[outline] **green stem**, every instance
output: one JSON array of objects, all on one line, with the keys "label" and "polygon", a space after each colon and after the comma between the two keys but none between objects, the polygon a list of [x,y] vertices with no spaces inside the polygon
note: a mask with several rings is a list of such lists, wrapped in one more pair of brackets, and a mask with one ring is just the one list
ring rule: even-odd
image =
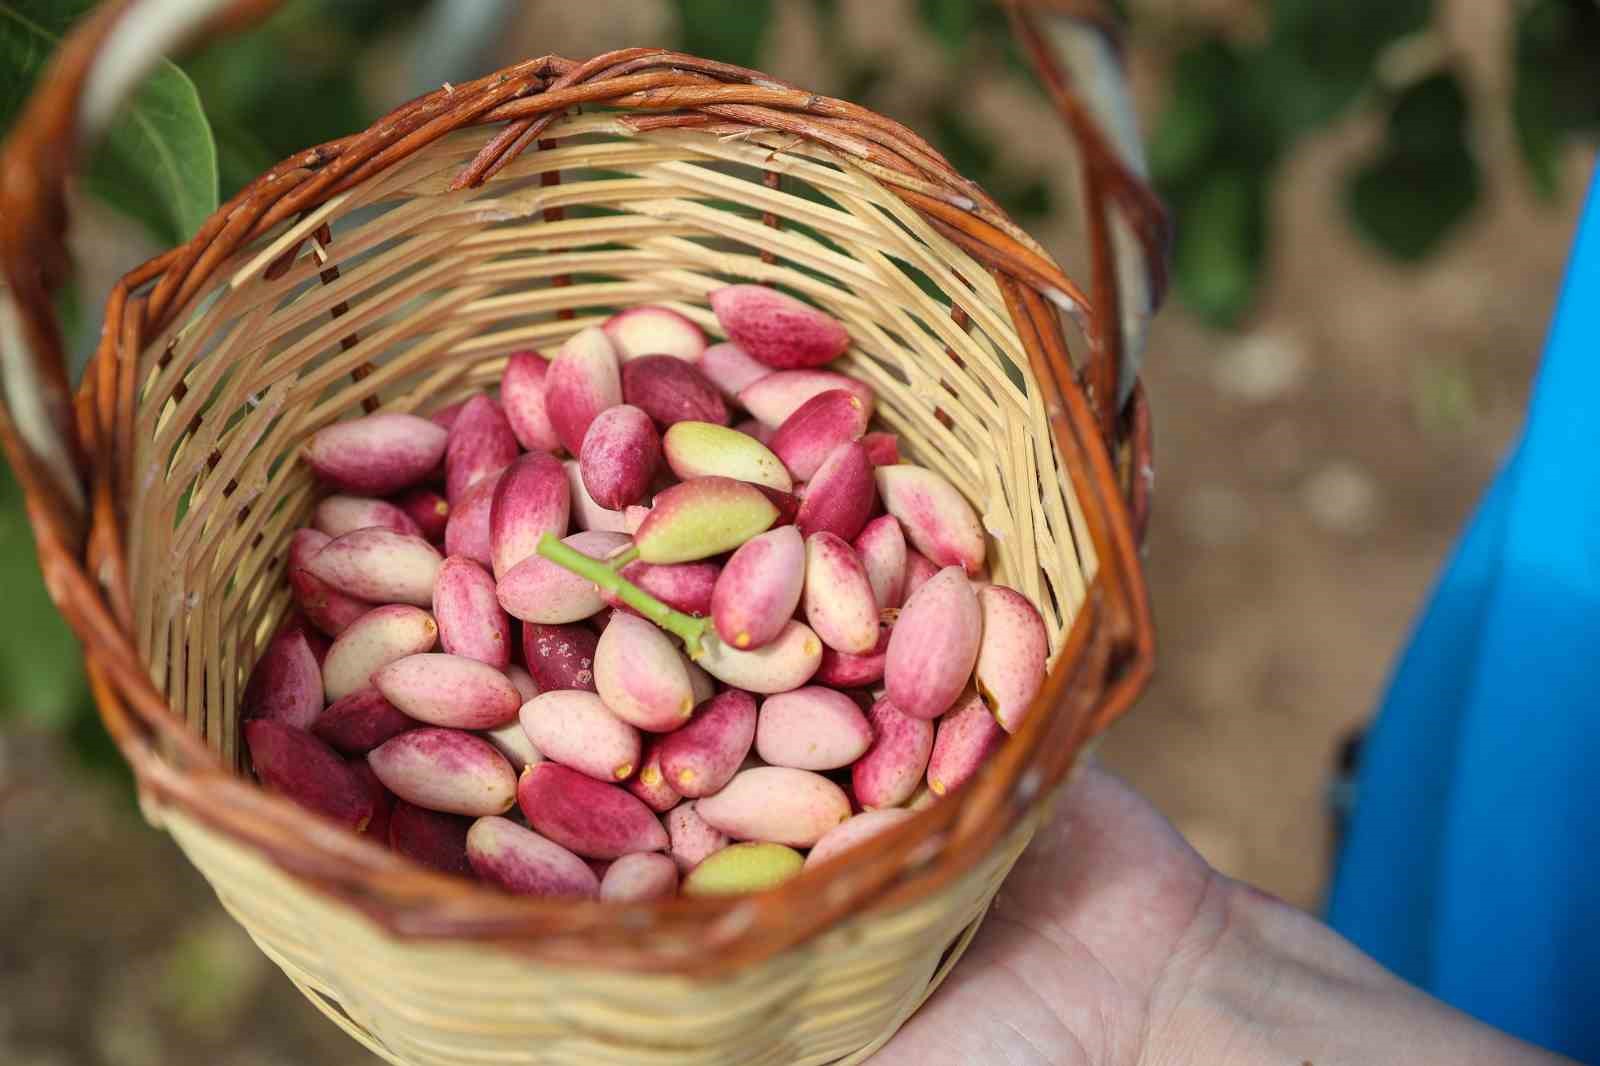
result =
[{"label": "green stem", "polygon": [[[682,639],[689,657],[696,660],[701,654],[701,640],[706,627],[706,620],[679,612],[620,576],[616,569],[631,559],[627,551],[611,562],[597,560],[578,552],[549,533],[544,533],[539,543],[537,553],[556,564],[595,583],[657,625]],[[631,549],[633,557],[637,555],[637,549]]]},{"label": "green stem", "polygon": [[605,561],[607,565],[619,571],[638,558],[640,553],[637,545],[631,543],[628,548],[614,556],[608,557]]}]

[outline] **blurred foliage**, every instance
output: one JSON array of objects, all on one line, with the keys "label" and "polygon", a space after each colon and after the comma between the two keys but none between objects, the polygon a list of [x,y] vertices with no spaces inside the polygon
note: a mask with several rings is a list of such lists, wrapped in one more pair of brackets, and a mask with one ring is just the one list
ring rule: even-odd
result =
[{"label": "blurred foliage", "polygon": [[[1346,176],[1341,206],[1357,232],[1388,256],[1415,262],[1436,251],[1477,204],[1482,181],[1471,138],[1475,107],[1508,106],[1532,182],[1547,197],[1559,194],[1559,161],[1568,142],[1600,131],[1600,7],[1592,0],[1521,0],[1512,37],[1515,79],[1510,101],[1479,100],[1464,90],[1454,56],[1431,34],[1432,0],[1258,0],[1266,32],[1246,37],[1184,20],[1181,10],[1133,1],[1114,5],[1131,20],[1132,35],[1170,53],[1170,80],[1149,140],[1150,173],[1178,219],[1174,274],[1177,299],[1208,321],[1223,326],[1241,323],[1256,299],[1271,242],[1269,203],[1284,162],[1300,138],[1362,114],[1382,125],[1381,143]],[[184,238],[214,206],[284,156],[365,127],[392,101],[371,99],[374,69],[435,73],[420,57],[487,55],[496,17],[459,17],[424,0],[290,0],[256,28],[154,71],[133,97],[91,166],[85,188],[142,223],[163,244]],[[952,76],[932,82],[911,121],[964,174],[980,183],[1025,224],[1052,211],[1049,176],[1022,163],[972,109],[969,71],[999,72],[1038,89],[995,0],[913,0],[923,39],[906,46],[937,49]],[[0,482],[0,577],[7,578],[29,638],[0,644],[0,718],[12,715],[62,734],[93,764],[121,766],[89,706],[75,643],[43,593],[17,488],[7,473]],[[63,32],[95,0],[0,0],[0,132],[9,127]],[[777,0],[668,0],[678,17],[678,48],[760,68],[780,9]],[[842,24],[843,6],[879,0],[811,0],[839,95],[882,109],[901,62],[896,53],[855,48]],[[67,290],[59,300],[69,331],[90,328],[77,309],[94,303]],[[517,6],[509,0],[457,0],[501,4],[502,15]],[[1469,400],[1456,397],[1441,419]]]}]

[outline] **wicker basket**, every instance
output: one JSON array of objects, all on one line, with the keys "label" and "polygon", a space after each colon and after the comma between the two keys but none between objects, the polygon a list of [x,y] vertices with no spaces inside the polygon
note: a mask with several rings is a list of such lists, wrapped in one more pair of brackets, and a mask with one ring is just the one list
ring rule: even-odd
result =
[{"label": "wicker basket", "polygon": [[[111,293],[103,339],[76,395],[69,394],[48,293],[64,272],[62,197],[86,74],[121,7],[99,14],[72,40],[8,144],[0,171],[9,310],[5,447],[26,489],[48,588],[87,647],[89,673],[105,722],[135,771],[146,816],[169,831],[254,939],[320,1009],[377,1054],[397,1064],[863,1062],[949,973],[1083,745],[1140,692],[1152,664],[1152,636],[1136,547],[1148,484],[1148,425],[1139,395],[1119,404],[1120,314],[1110,219],[1147,238],[1161,230],[1152,202],[1069,92],[1026,16],[1017,19],[1083,149],[1095,278],[1087,296],[980,191],[907,129],[862,109],[712,61],[640,48],[577,62],[547,56],[411,101],[364,132],[284,161],[219,210],[190,242],[131,272]],[[259,789],[241,774],[235,703],[250,666],[288,606],[282,577],[287,540],[312,509],[317,491],[295,450],[311,431],[362,410],[429,410],[495,383],[510,349],[554,346],[619,305],[664,302],[716,333],[705,294],[734,279],[783,284],[839,317],[855,340],[845,363],[878,389],[880,413],[913,458],[946,474],[977,503],[991,536],[991,571],[1042,605],[1056,651],[1044,694],[1026,726],[974,782],[877,841],[760,896],[625,906],[513,898],[421,868]],[[1073,368],[1059,311],[1082,330],[1086,371]]]}]

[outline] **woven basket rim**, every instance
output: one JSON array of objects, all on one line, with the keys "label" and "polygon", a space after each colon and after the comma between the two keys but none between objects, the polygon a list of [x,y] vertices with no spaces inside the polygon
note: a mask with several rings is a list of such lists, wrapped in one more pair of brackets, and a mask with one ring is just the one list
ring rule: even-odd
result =
[{"label": "woven basket rim", "polygon": [[[1081,383],[1061,331],[1062,310],[1088,335],[1091,354],[1099,352],[1096,306],[995,203],[914,133],[857,105],[806,92],[760,73],[671,51],[640,48],[607,53],[582,62],[549,55],[416,98],[357,134],[306,150],[274,166],[210,217],[190,241],[135,268],[116,285],[106,302],[106,328],[76,396],[77,426],[87,454],[91,507],[84,553],[61,550],[62,531],[41,539],[41,560],[58,602],[89,649],[88,674],[106,725],[131,765],[151,811],[171,807],[262,852],[313,890],[334,895],[398,935],[490,942],[550,958],[662,969],[663,957],[620,949],[597,953],[587,936],[618,921],[619,905],[504,897],[477,885],[420,869],[227,771],[215,754],[171,714],[129,639],[134,627],[125,544],[136,361],[147,344],[190,306],[237,251],[456,129],[504,123],[451,186],[479,186],[577,105],[604,106],[634,130],[680,129],[710,136],[772,132],[804,139],[866,170],[957,246],[991,269],[1026,350],[1033,378],[1048,392],[1051,431],[1083,510],[1101,564],[1027,724],[959,801],[936,804],[876,839],[872,854],[830,862],[771,892],[739,899],[682,899],[625,908],[667,935],[693,936],[718,948],[664,963],[673,973],[715,973],[771,956],[850,915],[920,899],[971,867],[1009,825],[1060,781],[1083,744],[1132,702],[1150,677],[1154,641],[1136,536],[1143,520],[1124,502],[1124,492],[1137,501],[1149,467],[1149,422],[1142,392],[1109,420]],[[948,846],[933,872],[896,884],[917,847],[939,833]]]}]

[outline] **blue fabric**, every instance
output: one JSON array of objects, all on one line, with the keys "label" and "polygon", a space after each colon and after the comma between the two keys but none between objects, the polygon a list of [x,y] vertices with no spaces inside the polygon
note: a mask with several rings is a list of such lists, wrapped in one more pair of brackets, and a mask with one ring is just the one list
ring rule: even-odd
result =
[{"label": "blue fabric", "polygon": [[1328,919],[1334,927],[1400,975],[1489,1024],[1586,1062],[1600,1062],[1600,413],[1600,181],[1593,181],[1521,437],[1458,545],[1400,662],[1363,750],[1354,811],[1330,896]]}]

